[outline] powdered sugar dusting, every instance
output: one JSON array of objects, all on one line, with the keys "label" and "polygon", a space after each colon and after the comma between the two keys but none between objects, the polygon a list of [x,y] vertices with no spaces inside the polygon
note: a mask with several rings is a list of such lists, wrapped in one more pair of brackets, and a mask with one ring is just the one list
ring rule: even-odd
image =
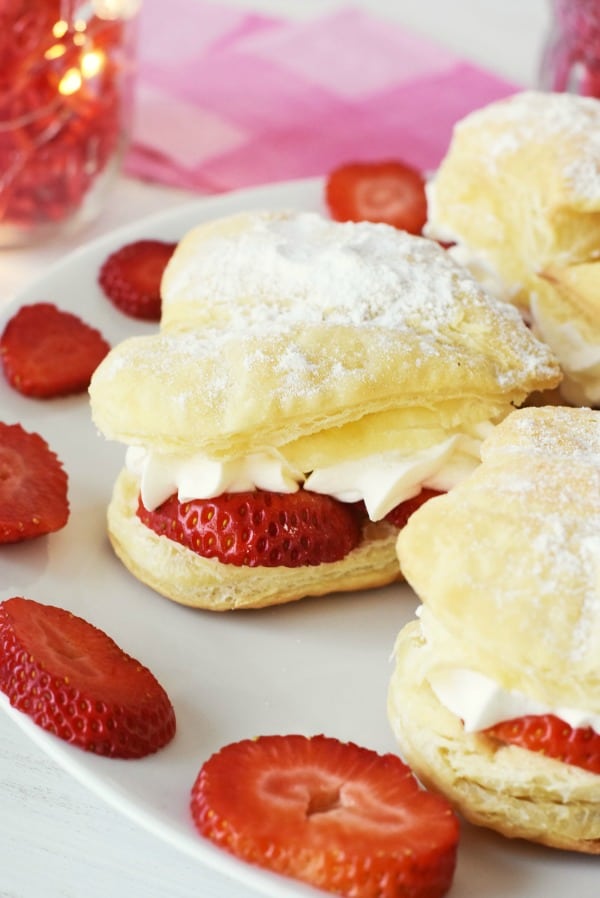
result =
[{"label": "powdered sugar dusting", "polygon": [[[202,230],[192,252],[174,260],[164,286],[163,313],[168,328],[170,308],[176,306],[179,319],[187,327],[189,322],[200,321],[203,326],[247,337],[264,337],[264,341],[299,328],[341,326],[382,332],[382,352],[388,342],[409,334],[420,341],[423,357],[456,351],[462,340],[449,336],[460,332],[466,318],[480,318],[478,326],[504,338],[511,354],[496,360],[499,388],[509,390],[531,376],[555,373],[552,354],[523,327],[518,312],[510,305],[487,294],[467,270],[454,261],[436,242],[408,234],[384,224],[336,222],[311,212],[285,213],[257,212],[243,216],[243,228]],[[278,367],[290,386],[307,363],[302,348],[291,345],[278,360]],[[463,365],[474,363],[463,348]]]},{"label": "powdered sugar dusting", "polygon": [[[163,318],[160,334],[128,340],[109,354],[94,376],[91,393],[124,383],[140,420],[161,396],[161,432],[167,442],[183,442],[189,432],[186,415],[198,422],[196,439],[210,441],[214,452],[227,434],[252,434],[252,440],[292,440],[324,427],[340,426],[356,417],[400,407],[440,403],[440,374],[443,370],[442,418],[446,413],[445,398],[455,404],[447,415],[457,415],[462,395],[469,415],[477,404],[481,418],[494,417],[534,389],[555,385],[559,367],[551,351],[531,334],[514,306],[492,297],[434,241],[410,235],[389,226],[370,223],[337,223],[313,213],[253,213],[242,216],[243,227],[214,224],[195,242],[185,238],[166,276],[176,314],[170,323]],[[117,413],[109,428],[130,434],[130,425],[116,423]]]},{"label": "powdered sugar dusting", "polygon": [[[501,432],[510,427],[511,440],[506,443],[497,437],[484,446],[482,452],[482,458],[490,458],[497,454],[516,453],[536,454],[546,458],[561,458],[574,464],[588,463],[600,472],[600,415],[598,411],[586,408],[574,409],[567,407],[557,407],[523,410],[517,415],[513,415]],[[568,488],[569,480],[563,485]]]},{"label": "powdered sugar dusting", "polygon": [[481,289],[466,271],[457,266],[439,246],[431,241],[409,235],[383,224],[333,222],[315,213],[283,214],[259,213],[248,218],[248,228],[237,234],[212,236],[198,244],[194,257],[169,283],[163,300],[165,309],[172,303],[184,301],[195,304],[208,299],[212,308],[222,305],[225,312],[235,306],[235,313],[228,321],[228,327],[239,328],[277,323],[321,323],[367,325],[392,328],[405,325],[412,317],[428,325],[447,324],[455,319],[457,311],[457,293],[481,302]]},{"label": "powdered sugar dusting", "polygon": [[[568,632],[569,656],[573,664],[589,657],[597,650],[600,636],[600,412],[585,408],[550,407],[517,411],[500,425],[481,452],[484,465],[498,461],[501,465],[502,478],[495,482],[500,509],[506,501],[522,510],[522,543],[530,547],[515,563],[526,567],[534,577],[538,596],[551,595],[556,613],[579,601],[579,613],[571,631],[550,625],[537,637],[550,643],[557,634],[562,641]],[[506,462],[511,456],[515,457],[514,465]]]},{"label": "powdered sugar dusting", "polygon": [[486,158],[492,171],[500,166],[506,156],[515,154],[525,145],[541,145],[547,154],[549,146],[557,157],[564,180],[578,196],[592,202],[600,201],[600,102],[594,98],[565,93],[547,93],[535,91],[525,91],[471,113],[456,126],[456,131],[476,129],[486,137]]}]

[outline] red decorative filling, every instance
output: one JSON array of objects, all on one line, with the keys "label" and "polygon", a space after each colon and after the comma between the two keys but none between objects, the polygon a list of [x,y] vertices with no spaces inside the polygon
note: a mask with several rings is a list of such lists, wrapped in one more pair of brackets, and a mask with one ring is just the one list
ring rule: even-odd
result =
[{"label": "red decorative filling", "polygon": [[[303,490],[288,494],[258,490],[247,492],[227,493],[212,499],[197,500],[181,503],[174,494],[157,508],[151,511],[144,507],[140,497],[137,513],[141,521],[159,535],[167,536],[204,557],[216,557],[220,562],[241,566],[295,567],[339,561],[360,544],[362,537],[362,525],[368,520],[363,502],[348,504],[328,496]],[[398,527],[403,526],[411,513],[436,492],[424,489],[419,495],[398,506],[385,518]]]},{"label": "red decorative filling", "polygon": [[95,180],[118,150],[123,118],[125,52],[124,48],[125,32],[122,24],[92,16],[87,22],[76,21],[69,26],[61,20],[60,0],[14,0],[0,11],[0,51],[2,56],[0,79],[0,169],[2,176],[0,195],[0,222],[24,227],[62,221],[78,210]]},{"label": "red decorative filling", "polygon": [[503,743],[515,745],[582,768],[593,773],[600,773],[600,735],[590,727],[574,728],[554,715],[531,715],[504,721],[485,730],[485,734]]}]

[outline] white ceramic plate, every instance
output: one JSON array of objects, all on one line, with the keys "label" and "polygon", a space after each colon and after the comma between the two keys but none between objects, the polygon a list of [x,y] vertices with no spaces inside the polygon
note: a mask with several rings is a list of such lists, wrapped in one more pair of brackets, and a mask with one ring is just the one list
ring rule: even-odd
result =
[{"label": "white ceramic plate", "polygon": [[[1,699],[2,708],[58,763],[120,811],[201,862],[269,896],[284,898],[314,894],[313,890],[235,860],[196,835],[188,813],[188,795],[201,764],[214,750],[231,741],[266,733],[321,733],[357,742],[381,752],[397,750],[386,717],[386,697],[394,639],[401,626],[414,616],[417,601],[406,585],[373,592],[305,600],[271,609],[221,614],[191,610],[170,602],[138,583],[113,556],[105,535],[105,509],[124,454],[123,447],[106,442],[91,425],[86,396],[46,401],[28,399],[11,390],[0,377],[0,418],[41,433],[61,458],[69,474],[71,513],[68,525],[58,534],[1,549],[2,573],[0,600],[16,594],[68,608],[107,631],[124,649],[150,667],[166,689],[177,711],[178,731],[174,741],[161,752],[140,761],[116,761],[88,754],[45,733]],[[200,221],[250,208],[323,209],[320,179],[277,185],[196,202],[123,228],[71,254],[24,291],[0,319],[0,329],[19,304],[50,300],[97,326],[112,344],[134,333],[151,332],[155,327],[123,316],[104,298],[95,281],[99,266],[110,251],[131,240],[147,237],[175,240]],[[595,859],[555,852],[464,826],[452,897],[457,898],[485,894],[486,898],[559,898],[576,890],[579,898],[591,898],[599,893]]]}]

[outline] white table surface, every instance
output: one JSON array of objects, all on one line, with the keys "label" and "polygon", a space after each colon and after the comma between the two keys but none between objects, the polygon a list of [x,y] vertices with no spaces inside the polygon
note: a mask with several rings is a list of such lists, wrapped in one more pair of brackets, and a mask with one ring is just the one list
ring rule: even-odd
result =
[{"label": "white table surface", "polygon": [[[203,867],[134,825],[80,785],[36,748],[9,719],[0,718],[0,898],[180,898],[255,898],[257,894]],[[441,42],[471,60],[526,86],[534,84],[540,49],[547,26],[547,0],[390,0],[354,0],[354,5],[389,18]],[[144,215],[187,201],[192,195],[123,178],[112,193],[108,210],[85,236],[87,240]],[[53,261],[75,246],[75,241],[63,241],[32,249],[14,251],[0,250],[0,303],[4,303]],[[228,0],[228,4],[299,19],[314,16],[343,5],[332,0]]]}]

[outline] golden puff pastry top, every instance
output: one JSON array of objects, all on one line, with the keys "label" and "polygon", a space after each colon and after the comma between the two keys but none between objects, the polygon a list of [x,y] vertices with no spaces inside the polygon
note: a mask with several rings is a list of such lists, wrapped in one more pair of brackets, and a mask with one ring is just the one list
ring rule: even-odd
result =
[{"label": "golden puff pastry top", "polygon": [[[305,449],[330,455],[343,438],[349,444],[367,439],[365,432],[380,434],[384,441],[400,431],[449,427],[501,417],[533,391],[556,385],[561,374],[551,352],[531,335],[514,308],[492,298],[435,243],[380,224],[331,222],[311,213],[276,215],[258,213],[211,226],[220,236],[203,244],[204,227],[183,239],[166,280],[166,290],[177,288],[189,313],[184,327],[131,339],[114,348],[95,372],[90,389],[93,419],[107,437],[168,452],[201,452],[216,458],[238,457],[254,451],[293,444],[296,459],[303,455],[303,439],[312,443]],[[247,236],[252,253],[237,246]],[[196,302],[191,299],[197,288],[206,291]],[[321,440],[324,431],[331,431],[331,439]]]},{"label": "golden puff pastry top", "polygon": [[492,678],[506,689],[518,690],[552,707],[569,706],[600,713],[600,411],[562,407],[519,409],[506,418],[482,445],[482,464],[451,492],[428,502],[413,515],[399,536],[397,550],[403,572],[423,602],[423,623],[436,646],[435,663],[438,668],[471,668]]},{"label": "golden puff pastry top", "polygon": [[600,100],[568,94],[525,91],[471,113],[456,125],[448,151],[428,189],[429,214],[428,233],[453,239],[481,253],[500,274],[509,287],[517,292],[524,273],[539,271],[552,261],[555,265],[598,257],[600,245]]}]

